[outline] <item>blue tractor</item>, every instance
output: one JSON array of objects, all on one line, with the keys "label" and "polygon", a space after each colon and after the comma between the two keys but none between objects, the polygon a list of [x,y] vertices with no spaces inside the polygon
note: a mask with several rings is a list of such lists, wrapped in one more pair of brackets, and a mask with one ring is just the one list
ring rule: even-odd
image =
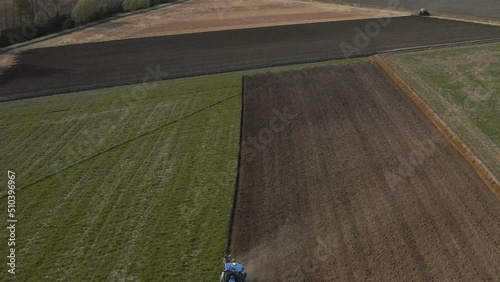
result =
[{"label": "blue tractor", "polygon": [[243,264],[235,262],[234,258],[233,260],[229,255],[224,258],[223,265],[224,263],[224,269],[222,270],[220,282],[244,282],[246,277],[246,273],[244,272],[244,268]]}]

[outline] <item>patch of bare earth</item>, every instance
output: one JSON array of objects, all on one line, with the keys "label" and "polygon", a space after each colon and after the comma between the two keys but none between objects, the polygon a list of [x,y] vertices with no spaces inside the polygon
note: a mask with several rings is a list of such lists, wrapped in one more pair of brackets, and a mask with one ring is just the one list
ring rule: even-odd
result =
[{"label": "patch of bare earth", "polygon": [[231,253],[246,264],[251,281],[468,281],[482,280],[492,281],[500,277],[500,248],[498,238],[500,231],[500,207],[498,201],[464,159],[444,138],[408,97],[387,76],[380,67],[371,63],[328,67],[291,72],[244,77],[243,140],[239,184],[231,242]]},{"label": "patch of bare earth", "polygon": [[256,0],[248,1],[238,0],[234,1],[226,0],[194,0],[120,18],[68,34],[31,45],[26,48],[34,48],[127,39],[213,31],[223,30],[306,23],[371,18],[400,16],[409,14],[402,12],[353,7],[342,5],[304,1],[284,0]]}]

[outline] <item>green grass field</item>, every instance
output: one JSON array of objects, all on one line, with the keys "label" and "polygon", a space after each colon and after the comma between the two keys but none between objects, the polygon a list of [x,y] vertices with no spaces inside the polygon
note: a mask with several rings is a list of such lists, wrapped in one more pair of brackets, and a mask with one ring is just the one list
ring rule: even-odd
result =
[{"label": "green grass field", "polygon": [[[3,175],[10,169],[17,173],[18,256],[18,279],[22,281],[137,281],[180,281],[186,278],[201,281],[217,277],[221,259],[225,246],[234,186],[234,178],[237,162],[240,118],[241,78],[236,74],[162,82],[144,95],[133,98],[131,92],[136,86],[121,87],[108,90],[49,97],[1,104],[2,159]],[[7,205],[3,188],[2,204]],[[1,253],[6,254],[5,243]],[[2,221],[2,230],[6,230]]]},{"label": "green grass field", "polygon": [[438,114],[476,153],[497,177],[500,177],[500,78],[500,43],[492,44],[471,46],[412,53],[407,53],[385,56],[398,73]]},{"label": "green grass field", "polygon": [[[16,214],[18,220],[16,232],[16,279],[23,281],[216,281],[220,273],[221,260],[225,250],[236,173],[239,141],[241,105],[241,72],[158,82],[17,101],[0,103],[1,165],[2,180],[7,186],[7,170],[15,171],[17,177]],[[3,240],[1,253],[8,256],[6,221],[0,222]],[[275,68],[267,71],[280,71],[333,63],[324,63]],[[7,207],[6,190],[0,192],[2,206]],[[4,275],[13,279],[5,270]]]}]

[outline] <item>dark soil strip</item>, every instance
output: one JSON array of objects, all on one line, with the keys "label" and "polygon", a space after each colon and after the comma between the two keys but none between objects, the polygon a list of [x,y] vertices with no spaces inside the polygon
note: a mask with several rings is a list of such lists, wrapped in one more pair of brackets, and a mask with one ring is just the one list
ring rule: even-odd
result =
[{"label": "dark soil strip", "polygon": [[0,77],[0,101],[26,98],[150,81],[281,65],[319,61],[372,54],[394,49],[500,38],[500,27],[430,18],[412,17],[398,17],[400,18],[359,20],[295,25],[236,30],[125,40],[37,49],[20,54],[17,64]]}]

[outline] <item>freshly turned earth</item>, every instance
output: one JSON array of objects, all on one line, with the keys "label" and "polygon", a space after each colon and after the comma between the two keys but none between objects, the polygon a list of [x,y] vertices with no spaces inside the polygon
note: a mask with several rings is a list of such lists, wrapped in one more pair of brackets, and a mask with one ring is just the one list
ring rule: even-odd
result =
[{"label": "freshly turned earth", "polygon": [[466,162],[438,132],[419,110],[376,64],[363,63],[353,65],[327,67],[298,71],[249,76],[244,79],[243,143],[238,192],[230,246],[232,254],[246,264],[251,281],[393,281],[496,280],[500,275],[500,204]]}]

